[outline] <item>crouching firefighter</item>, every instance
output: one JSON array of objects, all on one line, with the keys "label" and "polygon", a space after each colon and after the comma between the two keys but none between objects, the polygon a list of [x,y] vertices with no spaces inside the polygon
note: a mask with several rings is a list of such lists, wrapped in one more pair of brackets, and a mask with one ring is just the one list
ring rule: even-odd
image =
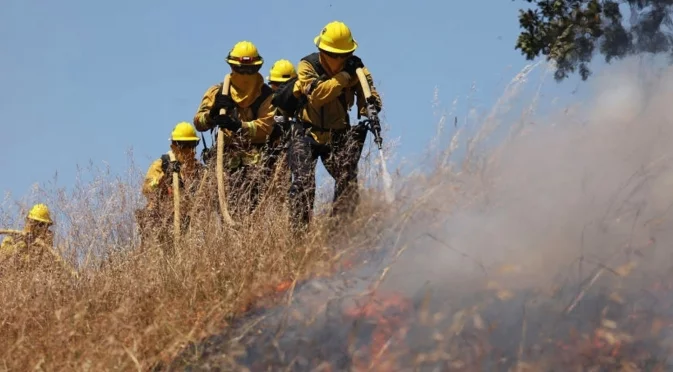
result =
[{"label": "crouching firefighter", "polygon": [[26,217],[25,223],[22,230],[0,230],[0,234],[7,235],[0,246],[0,261],[3,265],[10,264],[19,270],[24,271],[42,268],[54,273],[64,274],[76,278],[79,274],[53,249],[54,241],[54,233],[49,229],[54,225],[48,206],[40,203],[33,206]]},{"label": "crouching firefighter", "polygon": [[349,117],[349,110],[356,102],[359,115],[367,115],[367,103],[356,72],[358,68],[362,69],[370,87],[372,105],[377,113],[381,110],[382,104],[380,96],[373,87],[372,77],[360,59],[352,53],[358,47],[348,27],[343,23],[336,21],[326,25],[314,41],[319,51],[302,58],[298,65],[298,85],[296,90],[307,97],[307,101],[304,105],[300,104],[298,122],[292,125],[291,142],[288,155],[292,176],[292,183],[289,194],[293,219],[296,227],[302,227],[309,223],[315,197],[315,168],[320,157],[329,175],[335,179],[335,184],[331,216],[352,213],[359,202],[358,177],[358,165],[368,129],[363,123],[351,127]]},{"label": "crouching firefighter", "polygon": [[[231,69],[228,90],[223,92],[224,83],[213,84],[205,93],[193,121],[196,128],[199,132],[212,131],[216,128],[221,128],[224,136],[224,164],[214,164],[216,161],[209,161],[207,165],[224,166],[228,180],[227,205],[234,214],[247,214],[253,211],[266,184],[270,171],[264,149],[274,123],[274,110],[271,104],[272,90],[264,81],[263,77],[259,72],[263,64],[263,60],[254,44],[248,41],[241,41],[234,45],[226,59]],[[225,109],[225,114],[221,116],[220,109]]]},{"label": "crouching firefighter", "polygon": [[[184,232],[189,225],[194,204],[198,202],[195,198],[197,191],[202,187],[204,168],[196,157],[196,148],[200,141],[195,130],[189,122],[180,122],[173,129],[170,139],[170,151],[160,157],[150,165],[145,177],[142,192],[148,201],[145,208],[137,211],[136,216],[142,239],[142,244],[144,248],[153,240],[166,252],[171,252],[174,244],[175,208],[177,204],[179,211],[179,233]],[[173,174],[177,175],[178,190],[173,189]],[[174,198],[177,193],[178,199]]]}]

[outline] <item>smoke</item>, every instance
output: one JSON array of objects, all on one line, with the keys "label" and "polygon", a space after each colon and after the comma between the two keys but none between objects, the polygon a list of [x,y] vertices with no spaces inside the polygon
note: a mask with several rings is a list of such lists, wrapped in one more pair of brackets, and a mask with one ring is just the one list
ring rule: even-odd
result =
[{"label": "smoke", "polygon": [[[657,240],[656,250],[647,253],[649,257],[663,250],[665,254],[670,238],[653,229],[653,219],[662,218],[657,229],[662,231],[670,222],[667,209],[673,202],[673,174],[670,170],[673,108],[673,69],[667,68],[661,76],[639,77],[636,60],[629,60],[608,68],[591,82],[594,93],[580,110],[537,119],[539,125],[526,128],[522,134],[504,143],[490,154],[488,165],[478,173],[466,173],[456,177],[455,183],[462,185],[462,197],[447,207],[459,209],[440,213],[434,221],[418,221],[421,230],[412,235],[420,237],[391,270],[386,286],[393,288],[403,286],[412,288],[428,281],[440,286],[453,286],[458,278],[462,280],[499,280],[498,270],[506,267],[528,278],[522,285],[537,285],[554,280],[559,273],[581,257],[595,257],[599,261],[604,261],[628,247],[644,246],[651,237]],[[444,187],[427,198],[442,206],[450,187]],[[670,260],[654,261],[667,270]]]},{"label": "smoke", "polygon": [[[295,368],[308,368],[324,361],[336,368],[353,368],[355,357],[346,340],[366,338],[361,332],[349,333],[353,325],[341,311],[354,304],[353,296],[368,287],[383,293],[400,293],[411,302],[416,312],[423,310],[422,300],[430,293],[433,310],[454,321],[448,329],[453,331],[461,308],[479,309],[485,321],[500,323],[500,333],[491,337],[490,344],[499,346],[506,357],[492,358],[492,363],[514,360],[519,346],[550,335],[540,330],[566,310],[570,300],[586,303],[573,326],[581,326],[595,321],[600,295],[581,300],[579,288],[591,289],[590,276],[603,287],[634,288],[636,292],[658,279],[673,267],[669,248],[673,242],[671,211],[673,203],[673,172],[670,168],[673,138],[673,68],[666,68],[659,76],[642,76],[635,60],[624,60],[591,80],[593,95],[576,110],[566,111],[535,119],[536,123],[483,154],[480,169],[454,171],[439,168],[434,175],[407,181],[407,200],[389,223],[390,228],[380,241],[384,256],[371,257],[359,271],[348,272],[334,278],[315,280],[296,291],[289,311],[282,306],[248,319],[256,325],[245,323],[207,342],[201,357],[225,365],[223,356],[234,354],[232,340],[247,351],[243,362],[279,367],[294,363]],[[437,341],[439,325],[429,328],[415,327],[406,340],[406,352],[420,353],[430,339]],[[532,294],[557,293],[538,302],[535,312],[530,309],[525,322],[521,310]],[[496,304],[483,298],[494,291],[499,300]],[[555,323],[554,331],[569,332],[563,323]],[[629,284],[614,285],[614,280],[633,279]],[[537,325],[534,331],[526,331],[526,323]],[[672,308],[663,306],[665,314],[673,316]]]}]

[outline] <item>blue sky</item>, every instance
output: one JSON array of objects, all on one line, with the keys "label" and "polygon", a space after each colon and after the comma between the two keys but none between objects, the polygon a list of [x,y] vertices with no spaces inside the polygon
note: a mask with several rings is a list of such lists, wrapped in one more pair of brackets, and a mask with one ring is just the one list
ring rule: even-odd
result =
[{"label": "blue sky", "polygon": [[424,151],[437,129],[432,102],[436,87],[446,108],[457,97],[465,97],[474,82],[478,89],[473,104],[486,109],[499,97],[505,84],[528,62],[513,48],[518,34],[517,8],[528,4],[523,1],[495,0],[398,2],[381,0],[359,1],[228,2],[218,1],[130,1],[99,2],[79,0],[4,0],[0,17],[0,119],[4,140],[0,150],[0,190],[18,199],[28,192],[32,184],[48,182],[58,172],[61,187],[75,183],[76,165],[109,163],[113,172],[125,172],[128,148],[133,148],[137,162],[144,171],[151,161],[167,150],[169,132],[178,121],[191,121],[204,91],[230,71],[223,59],[235,42],[245,39],[254,42],[265,59],[264,76],[275,60],[285,58],[295,62],[315,50],[312,40],[326,23],[341,19],[349,26],[360,46],[357,52],[373,74],[377,87],[384,97],[384,114],[392,137],[401,139],[399,155],[411,157]]}]

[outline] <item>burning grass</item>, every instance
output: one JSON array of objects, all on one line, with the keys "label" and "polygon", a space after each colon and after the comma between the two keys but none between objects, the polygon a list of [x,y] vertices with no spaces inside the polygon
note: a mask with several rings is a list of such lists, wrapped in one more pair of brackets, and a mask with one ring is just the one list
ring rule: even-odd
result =
[{"label": "burning grass", "polygon": [[[371,267],[381,265],[369,254],[364,266],[335,277],[311,280],[297,287],[286,305],[263,308],[240,319],[222,333],[191,346],[173,364],[169,370],[208,370],[212,369],[261,371],[270,370],[307,371],[397,371],[406,370],[429,371],[571,371],[670,371],[673,336],[673,272],[644,273],[636,271],[637,257],[617,267],[598,267],[579,286],[561,280],[551,285],[507,289],[507,282],[517,278],[509,267],[503,267],[483,280],[476,280],[460,288],[433,288],[426,286],[413,294],[379,288],[382,279],[372,284]],[[643,255],[654,249],[655,241],[637,249]]]}]

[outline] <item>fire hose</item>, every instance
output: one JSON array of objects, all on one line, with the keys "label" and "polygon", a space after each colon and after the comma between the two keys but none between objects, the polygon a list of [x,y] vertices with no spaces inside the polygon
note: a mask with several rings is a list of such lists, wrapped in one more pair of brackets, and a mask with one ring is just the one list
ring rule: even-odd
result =
[{"label": "fire hose", "polygon": [[358,78],[364,94],[367,104],[366,108],[367,110],[367,118],[366,122],[368,123],[370,129],[375,136],[375,140],[374,140],[377,145],[379,150],[382,150],[382,138],[380,133],[381,131],[380,123],[377,112],[374,106],[374,98],[371,93],[371,89],[365,74],[362,68],[356,69],[356,74]]},{"label": "fire hose", "polygon": [[[222,216],[225,223],[233,227],[234,223],[229,213],[227,201],[224,187],[224,143],[225,137],[223,128],[218,128],[217,141],[216,164],[216,172],[218,195],[219,203]],[[230,74],[227,74],[224,79],[222,90],[222,95],[228,95],[230,86]],[[226,109],[222,108],[220,111],[220,115],[226,115]]]},{"label": "fire hose", "polygon": [[[180,214],[180,205],[179,170],[177,169],[172,169],[173,200],[174,214],[174,247],[177,252],[178,241],[180,234],[181,227]],[[171,162],[175,162],[176,160],[175,156],[171,150],[168,154]]]},{"label": "fire hose", "polygon": [[374,104],[375,102],[375,98],[372,94],[370,85],[362,68],[356,69],[356,74],[358,78],[364,94],[366,102],[367,119],[362,121],[374,135],[374,141],[377,145],[379,152],[379,156],[381,163],[381,169],[383,178],[384,190],[384,195],[387,202],[391,204],[395,200],[392,184],[392,179],[388,171],[383,153],[380,120]]}]

